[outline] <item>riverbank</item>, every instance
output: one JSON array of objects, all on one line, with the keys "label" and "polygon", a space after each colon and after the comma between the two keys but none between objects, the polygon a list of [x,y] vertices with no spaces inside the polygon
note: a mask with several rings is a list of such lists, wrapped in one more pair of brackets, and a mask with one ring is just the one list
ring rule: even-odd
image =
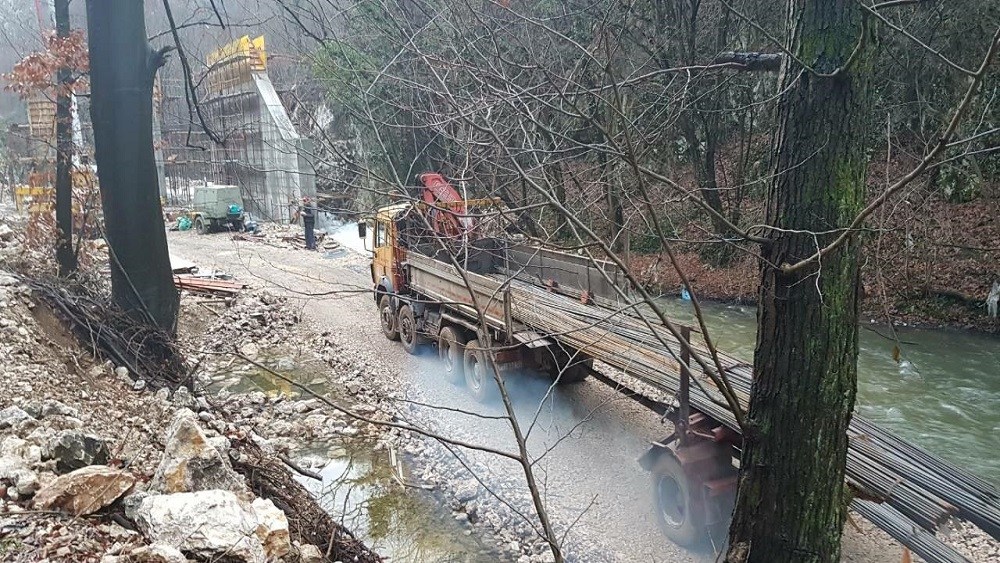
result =
[{"label": "riverbank", "polygon": [[[989,274],[976,274],[976,283],[953,283],[945,287],[963,289],[945,289],[940,286],[927,289],[913,283],[912,279],[888,268],[880,273],[869,262],[865,262],[860,316],[862,322],[905,327],[960,329],[1000,335],[1000,318],[990,317],[986,303],[994,277]],[[744,254],[725,267],[713,266],[696,251],[678,251],[676,257],[699,300],[724,304],[755,305],[758,299],[759,273],[757,258]],[[634,254],[629,263],[642,282],[652,293],[666,297],[677,297],[681,295],[682,280],[665,254]],[[991,258],[984,256],[964,265],[967,270],[976,267],[989,268]],[[935,275],[940,278],[956,278],[964,275],[953,271],[937,271]],[[951,262],[946,268],[953,268],[957,263]]]}]

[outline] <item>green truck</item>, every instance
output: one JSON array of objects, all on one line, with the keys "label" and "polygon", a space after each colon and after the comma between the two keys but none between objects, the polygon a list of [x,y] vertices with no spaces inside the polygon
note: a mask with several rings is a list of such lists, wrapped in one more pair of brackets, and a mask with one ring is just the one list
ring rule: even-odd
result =
[{"label": "green truck", "polygon": [[236,231],[243,231],[245,217],[241,193],[239,186],[221,185],[195,186],[191,218],[194,229],[200,234],[206,234],[226,229]]}]

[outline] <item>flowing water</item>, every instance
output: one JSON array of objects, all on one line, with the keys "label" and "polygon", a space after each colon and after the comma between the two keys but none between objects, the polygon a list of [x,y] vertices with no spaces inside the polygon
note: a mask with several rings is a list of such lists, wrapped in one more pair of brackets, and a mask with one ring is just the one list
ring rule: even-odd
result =
[{"label": "flowing water", "polygon": [[[1000,486],[1000,456],[995,455],[1000,448],[1000,339],[984,334],[940,329],[897,328],[902,354],[898,363],[893,358],[894,341],[890,338],[888,328],[882,325],[866,324],[861,327],[860,341],[857,412],[867,418],[931,452]],[[710,334],[720,350],[747,362],[752,362],[756,335],[755,306],[702,303]],[[684,322],[695,322],[690,302],[677,299],[665,299],[660,301],[670,316]]]}]

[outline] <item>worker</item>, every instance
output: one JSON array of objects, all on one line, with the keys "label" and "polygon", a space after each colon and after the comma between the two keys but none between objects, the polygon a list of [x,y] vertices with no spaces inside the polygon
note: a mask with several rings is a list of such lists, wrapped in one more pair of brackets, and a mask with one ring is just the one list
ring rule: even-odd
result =
[{"label": "worker", "polygon": [[296,213],[295,222],[301,216],[304,229],[307,250],[316,250],[315,229],[315,225],[317,210],[310,197],[304,197]]}]

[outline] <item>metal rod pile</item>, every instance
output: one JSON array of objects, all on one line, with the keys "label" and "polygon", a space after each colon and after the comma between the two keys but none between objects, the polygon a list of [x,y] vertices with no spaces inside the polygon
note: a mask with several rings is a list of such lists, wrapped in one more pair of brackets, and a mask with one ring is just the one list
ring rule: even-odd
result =
[{"label": "metal rod pile", "polygon": [[[994,486],[903,440],[856,415],[850,424],[847,480],[867,497],[884,500],[886,510],[876,512],[866,504],[862,510],[879,521],[873,521],[903,543],[936,561],[962,561],[962,557],[945,546],[932,543],[934,531],[952,517],[972,522],[994,538],[1000,539],[1000,491]],[[490,277],[467,273],[482,307],[489,307],[488,300],[501,300],[505,284],[510,286],[512,318],[515,322],[584,352],[672,396],[679,390],[680,345],[665,327],[648,315],[653,331],[635,311],[583,304],[526,281],[499,275]],[[719,391],[701,367],[694,362],[690,367],[693,377],[690,398],[692,406],[738,432],[734,417]],[[749,403],[752,367],[720,352],[724,375],[745,408]],[[711,366],[710,354],[703,343],[693,341],[692,348]],[[913,526],[928,530],[930,534],[914,534]],[[866,501],[855,500],[856,508]]]},{"label": "metal rod pile", "polygon": [[[849,429],[850,438],[848,468],[848,480],[873,497],[885,499],[888,504],[924,528],[933,530],[953,516],[974,523],[995,538],[1000,537],[1000,492],[996,487],[901,439],[858,416],[854,416]],[[678,392],[680,345],[666,329],[653,323],[656,335],[638,318],[604,307],[588,306],[549,292],[543,288],[513,279],[511,283],[514,318],[536,330],[551,335],[565,344],[583,350],[630,375],[671,394]],[[697,364],[692,363],[691,369],[700,383],[691,388],[691,405],[737,431],[734,418],[712,382]],[[721,353],[720,359],[728,379],[744,407],[749,404],[751,367]],[[708,352],[703,344],[692,343],[693,348],[711,365]]]},{"label": "metal rod pile", "polygon": [[916,525],[905,516],[889,506],[868,501],[859,501],[852,503],[852,508],[859,514],[911,549],[915,553],[927,561],[946,563],[972,563],[968,559],[937,538],[935,535]]}]

